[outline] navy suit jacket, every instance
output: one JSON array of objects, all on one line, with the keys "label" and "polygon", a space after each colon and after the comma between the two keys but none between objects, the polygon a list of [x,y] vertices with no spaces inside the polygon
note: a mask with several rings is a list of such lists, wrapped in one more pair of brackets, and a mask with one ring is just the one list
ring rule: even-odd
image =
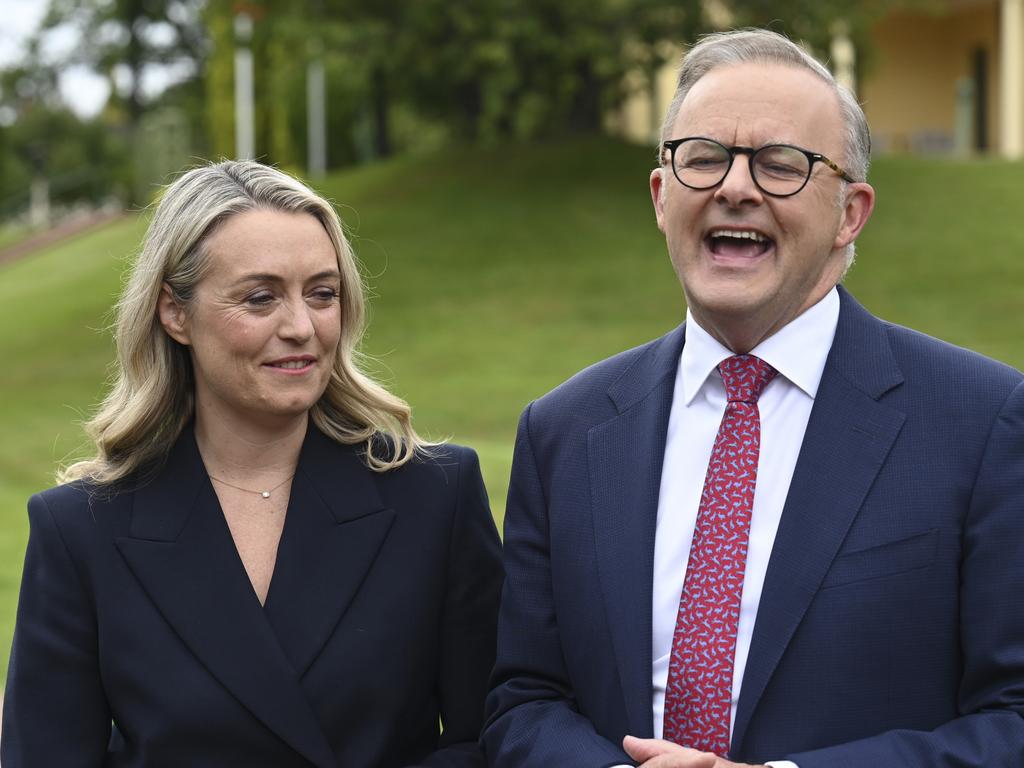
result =
[{"label": "navy suit jacket", "polygon": [[[766,575],[738,704],[729,757],[744,762],[791,759],[802,768],[862,768],[880,766],[1019,768],[1024,764],[1024,390],[1021,372],[873,317],[842,289],[838,326],[803,441]],[[482,738],[491,764],[505,768],[603,766],[631,762],[620,748],[624,734],[652,737],[652,585],[656,513],[672,392],[684,336],[681,327],[658,340],[595,365],[532,404],[521,418],[505,522],[506,581],[499,621],[498,655]]]},{"label": "navy suit jacket", "polygon": [[160,474],[139,488],[104,497],[77,483],[48,490],[29,501],[30,533],[4,708],[2,764],[6,768],[242,768],[358,768],[364,766],[476,766],[484,763],[477,742],[493,649],[501,575],[499,544],[474,452],[453,445],[437,449],[437,455],[382,474],[367,469],[357,447],[338,445],[310,425],[301,453],[268,597],[261,607],[248,579],[189,429],[182,434]]}]

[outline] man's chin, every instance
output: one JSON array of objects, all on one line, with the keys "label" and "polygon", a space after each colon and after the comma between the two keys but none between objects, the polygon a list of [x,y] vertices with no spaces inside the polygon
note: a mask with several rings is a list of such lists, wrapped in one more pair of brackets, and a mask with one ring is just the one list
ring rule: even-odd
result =
[{"label": "man's chin", "polygon": [[685,291],[687,303],[699,323],[702,316],[710,321],[733,322],[752,319],[762,313],[769,301],[772,294],[761,285],[750,285],[748,281],[726,281],[711,285],[705,285],[695,292]]}]

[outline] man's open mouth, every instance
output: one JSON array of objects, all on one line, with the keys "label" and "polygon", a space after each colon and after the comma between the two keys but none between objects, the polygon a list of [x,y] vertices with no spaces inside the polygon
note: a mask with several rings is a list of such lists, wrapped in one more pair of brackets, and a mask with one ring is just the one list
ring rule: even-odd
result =
[{"label": "man's open mouth", "polygon": [[774,241],[762,233],[755,230],[714,229],[705,238],[705,243],[713,255],[736,258],[755,258],[762,255],[774,246]]}]

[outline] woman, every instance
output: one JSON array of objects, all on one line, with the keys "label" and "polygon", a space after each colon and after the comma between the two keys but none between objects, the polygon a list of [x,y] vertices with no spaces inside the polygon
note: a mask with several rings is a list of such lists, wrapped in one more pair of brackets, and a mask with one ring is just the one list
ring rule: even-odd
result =
[{"label": "woman", "polygon": [[3,714],[3,768],[296,766],[468,766],[483,763],[476,744],[492,656],[500,581],[499,547],[475,455],[466,448],[426,446],[411,428],[409,407],[360,372],[354,361],[365,318],[360,276],[333,207],[291,177],[253,162],[226,162],[190,171],[166,189],[117,309],[118,372],[112,390],[88,427],[97,456],[69,467],[58,485],[29,501],[30,533]]}]

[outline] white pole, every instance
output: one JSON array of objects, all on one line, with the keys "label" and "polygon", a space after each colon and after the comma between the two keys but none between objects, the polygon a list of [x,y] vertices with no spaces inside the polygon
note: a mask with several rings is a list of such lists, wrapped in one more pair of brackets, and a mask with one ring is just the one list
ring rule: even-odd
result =
[{"label": "white pole", "polygon": [[254,137],[254,79],[252,50],[249,46],[252,33],[252,18],[247,14],[242,12],[235,15],[234,24],[236,38],[235,59],[235,154],[238,159],[251,159],[255,156]]},{"label": "white pole", "polygon": [[35,174],[32,179],[30,186],[29,224],[34,229],[40,229],[50,224],[51,214],[50,206],[49,183],[46,177],[40,174]]},{"label": "white pole", "polygon": [[325,74],[322,56],[317,50],[308,65],[307,76],[307,106],[308,170],[311,177],[321,177],[325,175],[327,167],[326,125]]},{"label": "white pole", "polygon": [[833,73],[837,82],[847,88],[851,93],[855,93],[856,79],[856,50],[849,36],[849,27],[845,21],[838,21],[833,25],[830,52],[833,65]]},{"label": "white pole", "polygon": [[1008,159],[1019,159],[1024,157],[1024,0],[1002,0],[1001,5],[1000,107],[1000,134],[1001,154]]}]

